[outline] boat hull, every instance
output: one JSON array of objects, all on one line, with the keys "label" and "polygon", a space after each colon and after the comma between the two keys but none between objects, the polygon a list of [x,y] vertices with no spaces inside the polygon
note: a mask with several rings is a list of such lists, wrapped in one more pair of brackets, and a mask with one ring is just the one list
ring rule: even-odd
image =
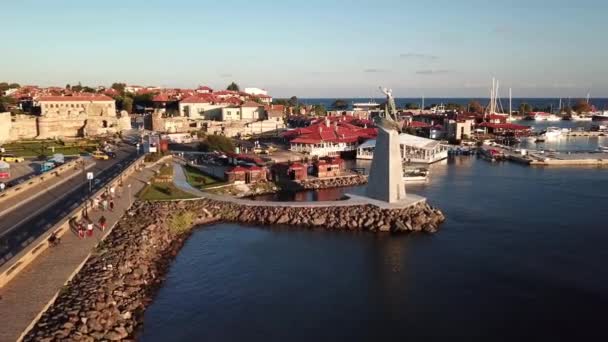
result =
[{"label": "boat hull", "polygon": [[608,121],[608,115],[593,115],[592,117],[592,121],[600,121],[604,122]]}]

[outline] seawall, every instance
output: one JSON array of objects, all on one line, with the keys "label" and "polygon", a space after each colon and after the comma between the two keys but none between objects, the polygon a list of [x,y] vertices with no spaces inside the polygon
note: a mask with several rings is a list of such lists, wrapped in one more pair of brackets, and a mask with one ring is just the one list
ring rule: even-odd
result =
[{"label": "seawall", "polygon": [[130,212],[122,218],[107,237],[90,256],[76,276],[62,289],[54,302],[25,336],[23,341],[57,340],[76,340],[85,341],[134,339],[143,321],[144,312],[163,281],[167,269],[194,227],[213,222],[225,221],[250,224],[350,231],[391,232],[413,231],[434,232],[445,218],[441,212],[422,201],[405,208],[385,209],[372,205],[358,205],[331,207],[255,206],[208,199],[165,202],[138,202]]}]

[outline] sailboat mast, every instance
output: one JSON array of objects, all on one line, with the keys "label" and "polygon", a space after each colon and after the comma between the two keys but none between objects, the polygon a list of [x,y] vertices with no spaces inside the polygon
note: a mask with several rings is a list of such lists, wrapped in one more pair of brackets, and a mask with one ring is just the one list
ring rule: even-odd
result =
[{"label": "sailboat mast", "polygon": [[512,90],[513,89],[509,88],[509,118],[511,118],[512,112]]},{"label": "sailboat mast", "polygon": [[420,110],[421,114],[423,109],[424,111],[425,103],[425,97],[423,93],[422,98],[422,106]]}]

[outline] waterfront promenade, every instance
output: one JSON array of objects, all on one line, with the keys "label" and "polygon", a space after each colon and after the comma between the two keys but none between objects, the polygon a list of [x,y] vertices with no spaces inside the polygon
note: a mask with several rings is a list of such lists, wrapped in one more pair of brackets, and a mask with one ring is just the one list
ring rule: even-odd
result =
[{"label": "waterfront promenade", "polygon": [[[46,250],[4,287],[0,289],[0,317],[2,317],[2,329],[0,329],[0,342],[16,341],[24,331],[52,302],[60,289],[82,266],[93,249],[103,236],[107,235],[133,202],[135,196],[146,184],[153,175],[158,166],[154,166],[132,174],[124,180],[124,192],[120,198],[115,198],[115,208],[113,212],[96,210],[89,213],[89,215],[95,223],[102,214],[106,217],[109,229],[102,233],[96,226],[93,237],[81,239],[74,234],[68,233],[62,236],[60,245]],[[131,191],[127,190],[130,184]]]}]

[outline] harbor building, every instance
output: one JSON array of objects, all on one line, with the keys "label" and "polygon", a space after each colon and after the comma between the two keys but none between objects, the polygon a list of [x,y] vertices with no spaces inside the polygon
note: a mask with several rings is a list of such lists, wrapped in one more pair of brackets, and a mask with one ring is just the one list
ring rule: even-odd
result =
[{"label": "harbor building", "polygon": [[[413,135],[403,133],[399,135],[400,151],[402,159],[405,162],[430,164],[448,158],[448,151],[447,147],[438,141]],[[365,159],[369,160],[373,159],[374,151],[376,143],[376,139],[370,139],[358,146],[356,155],[357,159]]]}]

